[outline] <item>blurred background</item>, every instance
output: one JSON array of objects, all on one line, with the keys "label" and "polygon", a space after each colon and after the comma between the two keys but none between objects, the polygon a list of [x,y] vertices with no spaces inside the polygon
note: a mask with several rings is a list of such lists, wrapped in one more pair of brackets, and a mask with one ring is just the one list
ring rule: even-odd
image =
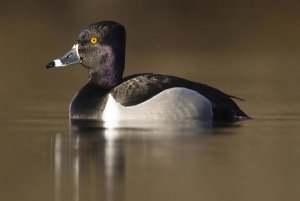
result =
[{"label": "blurred background", "polygon": [[[300,73],[300,2],[296,0],[214,0],[208,1],[196,0],[31,0],[15,1],[1,1],[0,12],[0,159],[0,200],[102,200],[186,200],[298,200],[300,182],[299,165],[300,93],[299,87]],[[47,62],[65,54],[73,45],[80,31],[90,24],[102,20],[116,20],[127,28],[126,68],[125,75],[144,72],[153,72],[173,75],[208,84],[230,94],[247,100],[238,102],[242,109],[255,119],[234,127],[214,129],[200,136],[197,130],[180,137],[160,137],[173,132],[158,131],[156,137],[140,135],[139,131],[121,131],[113,136],[125,132],[126,139],[116,140],[104,137],[109,130],[91,135],[70,131],[68,119],[68,106],[75,93],[87,82],[88,72],[79,65],[64,68],[45,70]],[[128,132],[139,137],[127,137]],[[173,131],[179,135],[184,132]]]},{"label": "blurred background", "polygon": [[[43,1],[34,0],[6,1],[1,3],[0,12],[0,41],[1,45],[0,52],[1,79],[0,92],[2,96],[1,106],[5,108],[17,109],[21,103],[12,104],[19,101],[25,103],[47,104],[52,98],[64,98],[61,109],[67,110],[65,104],[69,102],[75,93],[86,81],[88,77],[87,71],[79,65],[64,69],[45,70],[45,64],[49,61],[62,55],[71,48],[76,39],[79,32],[91,23],[103,20],[114,20],[123,24],[127,30],[127,38],[126,75],[143,72],[153,72],[170,74],[209,84],[226,92],[247,99],[247,103],[242,102],[244,108],[254,115],[258,112],[272,112],[275,108],[265,111],[270,106],[269,101],[274,101],[280,104],[289,100],[291,105],[299,95],[298,84],[299,77],[300,27],[300,6],[299,1],[255,0],[238,1],[234,0],[225,1],[173,0],[92,0],[88,1],[78,0],[47,0]],[[283,108],[290,111],[299,110],[298,104],[294,104],[292,108]]]}]

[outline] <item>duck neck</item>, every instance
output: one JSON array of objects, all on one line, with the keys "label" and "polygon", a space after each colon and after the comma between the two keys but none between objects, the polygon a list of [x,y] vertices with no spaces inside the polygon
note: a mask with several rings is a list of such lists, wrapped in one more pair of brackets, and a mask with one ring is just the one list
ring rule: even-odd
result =
[{"label": "duck neck", "polygon": [[90,78],[89,82],[103,89],[107,90],[112,88],[116,86],[121,83],[124,69],[125,61],[125,52],[121,50],[117,51],[113,51],[112,47],[106,46],[107,47],[104,46],[102,50],[105,49],[103,50],[101,55],[100,60],[95,68],[92,68],[90,72]]}]

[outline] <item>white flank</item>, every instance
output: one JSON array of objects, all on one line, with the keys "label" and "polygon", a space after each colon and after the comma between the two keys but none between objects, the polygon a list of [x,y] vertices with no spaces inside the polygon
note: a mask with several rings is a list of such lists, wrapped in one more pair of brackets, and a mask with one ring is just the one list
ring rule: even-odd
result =
[{"label": "white flank", "polygon": [[116,102],[116,101],[110,93],[101,119],[111,126],[115,124],[120,121],[128,121],[132,120],[136,121],[163,120],[173,121],[180,120],[194,119],[198,119],[202,121],[211,121],[213,116],[212,106],[208,99],[196,92],[192,90],[187,89],[178,87],[165,90],[148,100],[135,106],[125,107]]}]

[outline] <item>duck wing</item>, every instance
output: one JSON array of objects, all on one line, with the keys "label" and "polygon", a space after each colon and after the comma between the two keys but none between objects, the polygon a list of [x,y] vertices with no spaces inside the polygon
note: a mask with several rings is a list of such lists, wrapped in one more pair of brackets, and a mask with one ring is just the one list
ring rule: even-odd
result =
[{"label": "duck wing", "polygon": [[219,90],[204,84],[190,81],[180,78],[174,76],[148,73],[143,74],[138,74],[129,76],[124,78],[122,83],[113,89],[110,92],[117,102],[124,106],[131,106],[139,104],[151,98],[164,90],[176,87],[180,87],[185,88],[196,91],[205,97],[211,102],[213,110],[213,117],[214,121],[218,122],[222,122],[235,121],[249,118],[247,114],[241,110],[238,106],[232,99],[233,98],[240,99],[238,98],[224,93]]}]

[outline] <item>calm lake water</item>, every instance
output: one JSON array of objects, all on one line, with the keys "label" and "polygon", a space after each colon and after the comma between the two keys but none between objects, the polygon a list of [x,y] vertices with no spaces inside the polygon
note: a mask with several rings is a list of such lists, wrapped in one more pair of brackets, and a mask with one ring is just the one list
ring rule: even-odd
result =
[{"label": "calm lake water", "polygon": [[[147,1],[90,1],[94,4],[79,0],[71,1],[46,1],[42,4],[36,0],[28,0],[23,3],[10,1],[1,5],[0,56],[0,200],[11,201],[83,201],[90,200],[119,201],[245,201],[266,201],[299,200],[300,194],[300,92],[299,88],[300,72],[299,10],[296,4],[272,3],[268,1],[244,1],[240,3],[236,1],[208,3],[200,1],[158,1],[154,4]],[[191,122],[160,126],[146,122],[146,127],[139,124],[135,127],[115,129],[93,128],[80,128],[70,125],[68,118],[68,105],[73,96],[88,79],[87,72],[78,65],[68,69],[45,70],[45,63],[64,54],[73,44],[79,31],[90,23],[103,19],[112,19],[122,22],[127,28],[128,37],[126,68],[126,74],[153,72],[169,74],[208,84],[228,93],[246,99],[246,101],[237,101],[241,108],[255,119],[228,126],[213,128],[202,128]]]},{"label": "calm lake water", "polygon": [[[21,100],[14,95],[8,96],[7,100],[11,100],[2,104],[1,115],[0,156],[1,160],[0,173],[0,197],[4,200],[50,200],[58,201],[69,200],[126,200],[131,201],[138,200],[226,200],[230,201],[235,200],[297,200],[300,195],[299,190],[300,183],[299,162],[300,153],[299,144],[300,116],[298,104],[299,92],[295,92],[291,89],[269,91],[251,84],[247,87],[232,84],[236,91],[240,91],[249,101],[239,103],[254,119],[226,127],[206,128],[197,127],[191,122],[160,127],[149,125],[145,127],[123,129],[79,128],[70,125],[67,116],[68,105],[74,91],[66,92],[63,86],[59,88],[46,87],[44,91],[31,88],[26,91],[18,91]],[[281,98],[278,96],[288,97],[293,93],[293,98]],[[273,85],[272,81],[266,80],[268,84]],[[249,87],[255,88],[256,92],[252,91]]]}]

